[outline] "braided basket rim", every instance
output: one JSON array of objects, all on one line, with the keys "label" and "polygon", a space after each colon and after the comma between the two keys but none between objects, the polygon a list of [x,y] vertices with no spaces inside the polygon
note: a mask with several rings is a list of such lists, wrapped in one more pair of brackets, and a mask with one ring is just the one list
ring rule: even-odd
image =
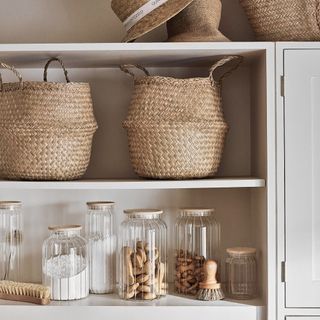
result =
[{"label": "braided basket rim", "polygon": [[[189,84],[200,83],[203,85],[204,83],[209,85],[213,88],[210,78],[206,77],[181,78],[170,77],[166,76],[142,76],[144,77],[134,79],[134,84],[137,85],[143,84],[147,83],[147,84],[159,82],[168,83],[176,83],[182,86],[183,85]],[[220,88],[221,84],[220,82],[213,79],[214,85]]]},{"label": "braided basket rim", "polygon": [[86,90],[90,90],[90,84],[86,82],[71,82],[67,83],[59,82],[54,82],[34,81],[26,81],[22,82],[21,86],[21,88],[19,82],[5,83],[3,83],[3,89],[2,93],[8,92],[23,91],[32,90],[37,91],[35,90],[52,91],[57,91],[68,90],[73,91]]}]

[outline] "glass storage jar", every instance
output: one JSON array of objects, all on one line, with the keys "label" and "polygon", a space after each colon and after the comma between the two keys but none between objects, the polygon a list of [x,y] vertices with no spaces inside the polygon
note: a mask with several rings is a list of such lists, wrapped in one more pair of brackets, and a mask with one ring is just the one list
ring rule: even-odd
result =
[{"label": "glass storage jar", "polygon": [[203,265],[206,259],[214,259],[219,265],[220,235],[220,224],[213,218],[214,209],[201,209],[186,208],[180,210],[178,218],[175,227],[176,246],[175,267],[174,273],[175,277],[175,291],[180,294],[189,295],[196,295],[199,288],[199,284],[203,279]]},{"label": "glass storage jar", "polygon": [[117,273],[118,271],[118,284],[119,296],[123,299],[127,300],[131,299],[136,300],[151,300],[159,298],[166,295],[168,287],[167,282],[167,228],[165,223],[160,217],[163,211],[151,209],[140,209],[136,210],[125,210],[126,220],[121,224],[119,237],[118,260]]},{"label": "glass storage jar", "polygon": [[115,240],[113,222],[113,216],[114,202],[88,202],[87,205],[88,209],[86,217],[86,235],[89,245],[89,275],[90,291],[91,293],[100,294],[110,293],[113,291],[114,283],[114,271],[115,263],[114,265],[115,251]]},{"label": "glass storage jar", "polygon": [[257,291],[257,270],[256,253],[256,249],[252,248],[240,247],[235,248],[231,248],[227,249],[228,256],[226,260],[226,290],[227,294],[230,298],[243,300],[247,299],[251,299],[256,297]]},{"label": "glass storage jar", "polygon": [[0,280],[21,281],[21,258],[22,236],[22,225],[21,202],[15,201],[1,201],[0,204]]},{"label": "glass storage jar", "polygon": [[68,225],[66,226],[56,226],[48,228],[51,233],[49,238],[44,241],[42,253],[42,264],[43,284],[51,288],[51,300],[74,300],[86,297],[89,293],[89,284],[88,259],[87,255],[88,248],[87,241],[80,234],[82,227],[78,225]]}]

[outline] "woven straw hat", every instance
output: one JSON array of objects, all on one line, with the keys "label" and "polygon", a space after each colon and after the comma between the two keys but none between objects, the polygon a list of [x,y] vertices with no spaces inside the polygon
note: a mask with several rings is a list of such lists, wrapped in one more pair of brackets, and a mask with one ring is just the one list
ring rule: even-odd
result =
[{"label": "woven straw hat", "polygon": [[169,37],[168,41],[171,42],[224,42],[229,41],[219,30],[220,18],[221,20],[222,5],[220,0],[195,0],[193,3],[173,18],[167,22],[168,37]]},{"label": "woven straw hat", "polygon": [[[161,25],[176,15],[190,4],[194,0],[150,0],[112,0],[111,7],[120,20],[124,23],[131,18],[137,22],[131,26],[129,22],[127,26],[127,34],[123,40],[123,42],[131,42]],[[147,5],[154,6],[154,10],[143,16],[140,9]]]}]

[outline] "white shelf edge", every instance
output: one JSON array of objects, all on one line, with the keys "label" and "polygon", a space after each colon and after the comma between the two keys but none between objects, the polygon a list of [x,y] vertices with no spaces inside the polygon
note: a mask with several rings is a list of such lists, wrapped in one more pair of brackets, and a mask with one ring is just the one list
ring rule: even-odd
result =
[{"label": "white shelf edge", "polygon": [[67,181],[14,181],[0,180],[0,189],[14,190],[19,189],[38,189],[45,190],[43,189],[62,190],[87,190],[92,189],[96,190],[100,189],[113,190],[132,190],[155,189],[208,189],[243,188],[261,188],[265,187],[265,180],[256,178],[217,178],[215,179],[187,180],[138,180],[89,180]]},{"label": "white shelf edge", "polygon": [[275,44],[272,42],[242,42],[205,42],[201,43],[191,42],[178,43],[158,42],[149,42],[141,43],[143,42],[131,43],[36,43],[26,44],[22,43],[12,44],[0,44],[0,51],[5,52],[19,52],[23,51],[27,52],[60,51],[77,51],[81,52],[92,51],[137,51],[154,50],[158,51],[165,50],[193,50],[214,49],[221,50],[226,49],[237,50],[241,49],[248,50],[262,50],[271,48]]},{"label": "white shelf edge", "polygon": [[[71,301],[53,301],[48,305],[42,308],[71,307],[86,307],[91,306],[108,308],[109,307],[113,308],[120,307],[130,307],[134,308],[145,307],[151,308],[156,307],[197,307],[220,308],[245,308],[254,309],[262,306],[260,299],[248,300],[236,300],[224,299],[226,300],[208,302],[204,301],[200,301],[195,298],[169,294],[167,296],[157,300],[151,301],[139,301],[121,300],[117,294],[106,294],[98,295],[90,294],[87,298]],[[8,306],[16,306],[20,307],[27,306],[34,306],[28,303],[4,300],[0,300],[0,308]]]},{"label": "white shelf edge", "polygon": [[74,319],[79,316],[82,319],[99,320],[107,317],[111,319],[121,319],[139,320],[144,319],[163,320],[165,318],[171,319],[175,318],[177,319],[192,320],[201,318],[206,319],[213,317],[216,319],[241,320],[256,320],[258,314],[264,307],[254,301],[251,305],[250,302],[243,302],[248,303],[226,301],[204,302],[188,298],[171,295],[156,301],[146,302],[122,301],[115,294],[111,295],[91,295],[87,298],[82,300],[66,302],[53,302],[47,306],[37,306],[24,303],[0,300],[0,307],[1,319],[15,319],[19,318],[29,320],[39,319],[56,320],[58,316],[62,319]]}]

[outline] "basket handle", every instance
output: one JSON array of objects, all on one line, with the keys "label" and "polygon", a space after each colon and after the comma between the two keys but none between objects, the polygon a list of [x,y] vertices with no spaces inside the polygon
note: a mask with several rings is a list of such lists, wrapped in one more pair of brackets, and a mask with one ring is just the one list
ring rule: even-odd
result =
[{"label": "basket handle", "polygon": [[[20,73],[12,66],[9,65],[2,62],[0,62],[0,67],[7,69],[13,72],[16,77],[18,78],[19,82],[19,88],[22,89],[23,83],[22,77]],[[0,74],[0,92],[4,91],[3,90],[3,82],[1,72]]]},{"label": "basket handle", "polygon": [[[215,86],[216,83],[221,83],[224,78],[228,76],[240,66],[243,61],[243,57],[241,56],[228,56],[223,58],[217,62],[211,67],[210,72],[209,78],[212,84],[212,86]],[[235,61],[235,62],[230,69],[229,69],[225,72],[216,80],[214,75],[215,71],[231,61]]]},{"label": "basket handle", "polygon": [[62,60],[58,58],[54,57],[54,58],[49,59],[44,68],[44,74],[43,78],[46,83],[47,81],[47,74],[49,65],[54,61],[58,61],[60,64],[64,72],[65,78],[67,83],[70,83],[69,76],[68,78],[68,73],[66,69]]},{"label": "basket handle", "polygon": [[144,72],[145,76],[150,76],[150,74],[148,70],[142,66],[140,65],[124,64],[126,65],[121,65],[119,66],[120,70],[127,74],[131,75],[134,79],[136,79],[136,75],[131,71],[130,70],[130,69],[135,68],[140,70]]}]

